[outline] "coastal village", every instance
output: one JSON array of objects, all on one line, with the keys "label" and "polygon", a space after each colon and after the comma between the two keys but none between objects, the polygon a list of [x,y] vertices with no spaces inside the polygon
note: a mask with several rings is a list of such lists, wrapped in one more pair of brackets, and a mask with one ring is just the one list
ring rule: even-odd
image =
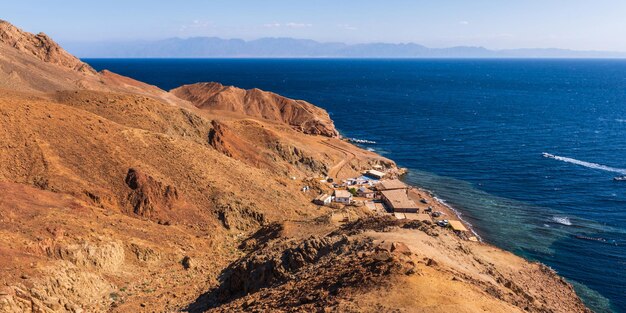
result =
[{"label": "coastal village", "polygon": [[[333,220],[339,223],[350,222],[358,218],[358,214],[346,208],[352,207],[366,209],[369,213],[377,215],[391,215],[398,219],[404,219],[418,221],[430,225],[435,224],[443,228],[447,228],[451,230],[462,239],[472,241],[479,241],[474,234],[458,216],[456,212],[436,198],[428,191],[410,186],[398,179],[405,172],[397,169],[384,169],[381,165],[375,168],[362,172],[362,176],[343,179],[339,181],[331,177],[326,177],[319,180],[323,187],[323,191],[311,201],[315,204],[321,206],[327,206],[334,209]],[[305,186],[302,191],[309,191],[310,186]]]}]

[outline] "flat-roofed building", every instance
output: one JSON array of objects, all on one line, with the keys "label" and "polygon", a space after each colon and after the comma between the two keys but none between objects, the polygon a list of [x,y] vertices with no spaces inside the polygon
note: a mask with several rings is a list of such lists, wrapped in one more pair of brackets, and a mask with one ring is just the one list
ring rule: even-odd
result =
[{"label": "flat-roofed building", "polygon": [[393,212],[414,213],[418,213],[419,209],[418,205],[412,200],[407,196],[406,190],[400,189],[396,189],[394,190],[385,190],[381,192],[383,201]]},{"label": "flat-roofed building", "polygon": [[456,220],[450,220],[449,223],[450,227],[455,231],[463,232],[467,232],[468,230],[460,221]]},{"label": "flat-roofed building", "polygon": [[313,200],[313,204],[314,203],[318,205],[327,205],[331,203],[332,198],[330,195],[326,194],[321,194]]},{"label": "flat-roofed building", "polygon": [[364,174],[367,176],[377,179],[382,179],[385,175],[385,173],[380,171],[374,170],[369,170]]},{"label": "flat-roofed building", "polygon": [[340,203],[346,204],[350,204],[350,203],[352,199],[352,194],[347,190],[335,190],[334,195],[334,201]]},{"label": "flat-roofed building", "polygon": [[377,189],[382,191],[385,190],[391,190],[408,189],[408,185],[397,179],[392,179],[394,180],[384,180],[380,181],[378,185],[376,187]]}]

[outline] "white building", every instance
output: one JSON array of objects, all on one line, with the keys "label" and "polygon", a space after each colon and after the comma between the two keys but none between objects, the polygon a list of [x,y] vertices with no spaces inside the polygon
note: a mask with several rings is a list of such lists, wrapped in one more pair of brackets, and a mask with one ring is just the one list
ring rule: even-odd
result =
[{"label": "white building", "polygon": [[326,194],[321,194],[313,200],[313,204],[314,203],[318,205],[327,205],[331,203],[332,198],[330,195]]},{"label": "white building", "polygon": [[368,170],[365,175],[371,177],[372,177],[376,179],[382,179],[385,175],[386,174],[380,171],[374,170]]},{"label": "white building", "polygon": [[352,194],[347,190],[335,190],[334,195],[334,201],[340,203],[346,204],[350,204],[350,203],[352,199]]}]

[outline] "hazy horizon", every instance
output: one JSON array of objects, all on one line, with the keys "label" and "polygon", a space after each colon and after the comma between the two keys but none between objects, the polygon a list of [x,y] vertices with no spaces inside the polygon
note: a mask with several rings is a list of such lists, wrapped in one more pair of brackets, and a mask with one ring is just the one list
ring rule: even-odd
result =
[{"label": "hazy horizon", "polygon": [[320,42],[369,43],[414,43],[433,48],[464,46],[483,47],[493,50],[520,49],[565,49],[583,51],[601,51],[626,52],[626,23],[623,14],[626,10],[626,2],[614,0],[589,1],[577,0],[557,0],[548,2],[535,0],[514,3],[483,0],[469,2],[457,0],[435,2],[402,0],[383,3],[351,0],[338,3],[328,0],[322,0],[311,3],[275,0],[262,2],[252,1],[207,1],[191,0],[182,4],[175,2],[155,2],[144,0],[128,2],[117,0],[87,3],[75,0],[70,0],[60,3],[38,0],[5,3],[0,17],[30,32],[44,32],[62,43],[149,41],[173,38],[208,37],[254,39],[284,37],[310,39]]},{"label": "hazy horizon", "polygon": [[65,43],[61,42],[62,46],[71,53],[82,58],[571,58],[626,58],[626,53],[609,51],[585,51],[561,49],[538,49],[534,48],[491,50],[483,47],[469,46],[462,46],[439,48],[433,48],[415,43],[386,43],[348,44],[340,42],[321,42],[308,39],[288,38],[290,37],[271,38],[267,37],[249,41],[234,38],[226,39],[218,37],[192,37],[190,38],[172,38],[150,41],[116,41]]},{"label": "hazy horizon", "polygon": [[187,37],[179,36],[167,37],[155,39],[116,39],[97,41],[69,41],[59,40],[60,45],[74,45],[78,44],[82,45],[97,44],[140,43],[148,43],[165,41],[170,40],[212,39],[214,38],[226,41],[236,41],[251,42],[272,39],[281,39],[303,41],[311,41],[322,44],[366,45],[382,44],[391,45],[417,45],[432,49],[444,49],[465,47],[470,48],[480,48],[495,51],[520,50],[561,50],[579,52],[598,52],[625,53],[626,51],[616,50],[584,49],[576,49],[562,48],[553,46],[543,47],[528,47],[506,48],[492,48],[487,46],[473,45],[458,45],[435,47],[426,45],[419,42],[413,42],[409,41],[401,42],[382,41],[360,42],[330,41],[317,40],[309,38],[305,38],[281,36],[270,36],[247,39],[231,37],[213,36],[189,36]]}]

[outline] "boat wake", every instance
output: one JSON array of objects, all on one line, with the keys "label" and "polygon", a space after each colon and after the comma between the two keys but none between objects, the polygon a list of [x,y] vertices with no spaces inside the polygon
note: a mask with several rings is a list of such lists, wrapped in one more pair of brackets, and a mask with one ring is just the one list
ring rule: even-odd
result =
[{"label": "boat wake", "polygon": [[568,163],[574,164],[594,169],[617,173],[624,175],[626,175],[626,169],[617,168],[604,165],[590,162],[583,161],[571,158],[559,156],[543,152],[544,157],[553,159]]}]

